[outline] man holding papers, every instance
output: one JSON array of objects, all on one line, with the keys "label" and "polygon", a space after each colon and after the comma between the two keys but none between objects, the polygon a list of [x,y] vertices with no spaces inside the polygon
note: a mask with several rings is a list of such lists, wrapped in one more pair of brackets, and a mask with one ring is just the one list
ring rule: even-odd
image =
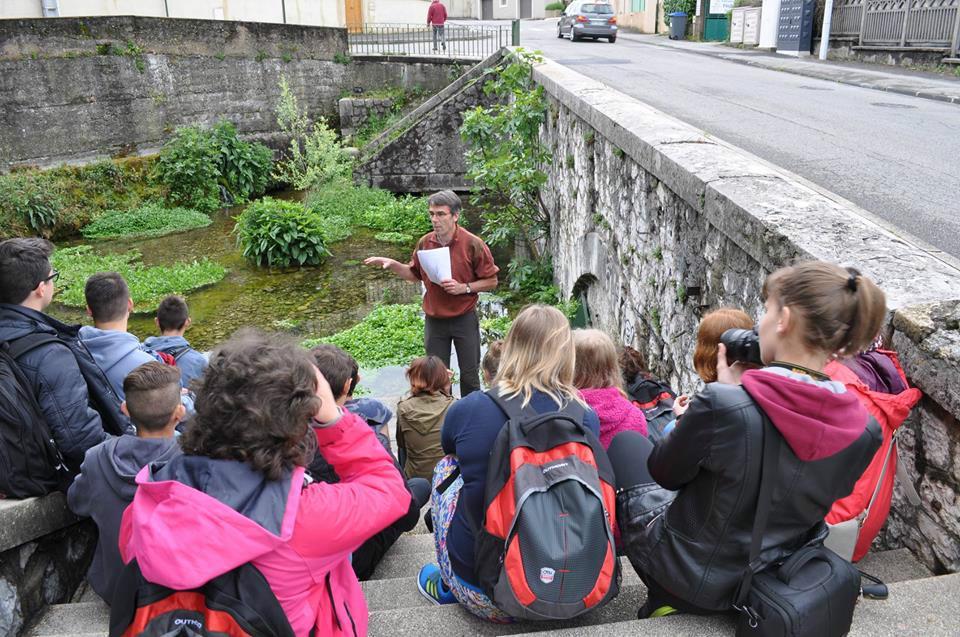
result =
[{"label": "man holding papers", "polygon": [[446,190],[431,195],[428,200],[429,213],[434,230],[419,239],[409,263],[405,264],[386,257],[369,257],[363,263],[389,269],[403,279],[413,282],[421,281],[424,286],[423,308],[426,316],[425,337],[426,354],[439,356],[449,368],[450,363],[451,341],[456,348],[459,364],[461,397],[479,389],[480,339],[478,319],[475,310],[478,292],[496,289],[498,268],[487,245],[478,237],[458,225],[461,201],[453,191]]}]

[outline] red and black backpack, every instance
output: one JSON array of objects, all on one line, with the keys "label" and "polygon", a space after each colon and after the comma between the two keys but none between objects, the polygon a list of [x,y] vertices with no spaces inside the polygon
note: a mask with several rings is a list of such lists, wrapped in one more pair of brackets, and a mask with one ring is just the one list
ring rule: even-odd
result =
[{"label": "red and black backpack", "polygon": [[506,399],[493,390],[487,393],[510,418],[498,435],[490,454],[484,500],[484,517],[476,535],[475,555],[478,583],[491,600],[506,613],[518,619],[549,620],[568,619],[604,605],[619,593],[620,571],[614,542],[615,512],[614,471],[597,437],[582,423],[586,408],[573,401],[561,410],[539,414],[518,397]]},{"label": "red and black backpack", "polygon": [[116,585],[110,611],[110,637],[294,637],[294,632],[280,604],[263,575],[249,562],[211,580],[199,588],[181,591],[171,589],[146,581],[134,559],[124,569]]}]

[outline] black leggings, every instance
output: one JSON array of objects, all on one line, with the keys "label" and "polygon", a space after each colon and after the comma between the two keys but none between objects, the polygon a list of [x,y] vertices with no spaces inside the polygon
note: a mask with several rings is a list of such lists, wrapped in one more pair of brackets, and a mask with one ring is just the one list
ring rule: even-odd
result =
[{"label": "black leggings", "polygon": [[[655,446],[646,437],[635,431],[625,431],[614,437],[607,451],[615,476],[617,489],[628,489],[635,486],[656,483],[650,474],[648,467],[648,459]],[[669,605],[682,612],[707,615],[717,612],[698,608],[671,594],[650,577],[638,570],[638,574],[647,586],[648,592],[648,601],[641,610],[642,618],[662,605]],[[626,546],[626,537],[623,542]]]}]

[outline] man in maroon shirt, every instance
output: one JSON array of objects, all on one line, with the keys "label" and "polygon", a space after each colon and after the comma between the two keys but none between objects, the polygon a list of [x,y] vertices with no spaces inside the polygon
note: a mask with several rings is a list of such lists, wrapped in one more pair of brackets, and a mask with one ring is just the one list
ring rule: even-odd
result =
[{"label": "man in maroon shirt", "polygon": [[[427,354],[439,356],[449,368],[451,340],[455,346],[459,364],[461,397],[480,389],[479,371],[480,357],[479,323],[475,310],[478,292],[496,289],[498,268],[487,245],[478,237],[458,225],[461,201],[453,191],[446,190],[431,195],[428,200],[429,212],[434,231],[425,235],[419,240],[409,263],[405,264],[386,257],[369,257],[363,263],[388,269],[407,281],[422,282],[425,288],[423,307],[426,316],[425,347]],[[421,269],[418,251],[435,249],[448,246],[450,253],[452,277],[435,284]]]},{"label": "man in maroon shirt", "polygon": [[433,36],[433,51],[437,50],[438,37],[441,42],[444,50],[446,50],[444,27],[447,16],[445,6],[438,0],[433,0],[428,9],[427,20],[428,26],[432,26]]}]

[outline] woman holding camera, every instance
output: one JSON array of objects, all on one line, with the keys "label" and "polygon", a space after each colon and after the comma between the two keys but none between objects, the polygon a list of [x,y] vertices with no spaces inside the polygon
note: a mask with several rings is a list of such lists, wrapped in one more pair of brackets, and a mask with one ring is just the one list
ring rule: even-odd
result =
[{"label": "woman holding camera", "polygon": [[806,544],[818,542],[826,532],[821,522],[835,500],[848,495],[881,443],[881,431],[855,397],[821,372],[833,355],[851,355],[867,347],[880,330],[886,312],[883,291],[857,271],[814,260],[783,268],[768,276],[763,291],[765,311],[759,323],[760,352],[765,367],[738,375],[729,367],[724,344],[717,354],[718,379],[693,398],[680,424],[656,446],[629,431],[616,436],[607,451],[617,476],[618,519],[626,553],[650,590],[640,617],[660,616],[679,611],[705,614],[731,610],[736,592],[747,564],[759,489],[764,435],[782,436],[768,525],[762,539],[760,558],[764,564],[775,563]]}]

